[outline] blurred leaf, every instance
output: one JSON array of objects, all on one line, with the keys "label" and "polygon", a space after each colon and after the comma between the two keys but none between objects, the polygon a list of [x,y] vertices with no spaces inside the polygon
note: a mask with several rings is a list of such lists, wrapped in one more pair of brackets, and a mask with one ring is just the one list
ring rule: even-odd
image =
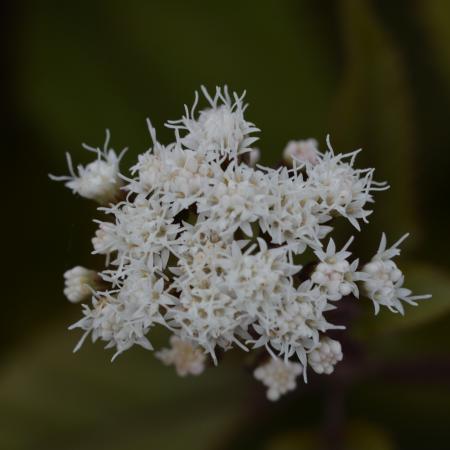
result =
[{"label": "blurred leaf", "polygon": [[[351,421],[345,425],[345,430],[342,435],[344,443],[336,443],[336,448],[343,448],[346,450],[391,450],[394,448],[390,438],[386,432],[380,428],[370,423],[358,420],[359,421]],[[323,431],[300,430],[287,433],[277,437],[270,442],[264,450],[316,450],[323,447]]]},{"label": "blurred leaf", "polygon": [[[402,265],[402,269],[406,275],[405,286],[411,289],[414,295],[429,294],[433,295],[432,299],[419,300],[416,307],[405,304],[405,315],[395,314],[384,308],[380,311],[379,315],[375,317],[371,314],[359,319],[355,327],[355,335],[369,337],[375,335],[381,335],[413,328],[425,325],[446,315],[450,312],[450,277],[445,273],[434,267],[422,264],[408,263]],[[363,298],[359,301],[368,301]]]},{"label": "blurred leaf", "polygon": [[318,433],[310,430],[301,430],[289,432],[272,439],[264,449],[265,450],[315,450],[321,447],[321,442]]},{"label": "blurred leaf", "polygon": [[[181,115],[184,103],[193,102],[193,91],[203,83],[210,87],[225,84],[238,91],[248,89],[248,117],[264,130],[262,145],[267,160],[279,160],[282,148],[289,139],[316,135],[320,138],[324,136],[329,103],[336,81],[328,30],[321,29],[307,3],[292,4],[286,1],[261,3],[232,0],[225,7],[203,0],[188,2],[180,0],[153,2],[130,1],[125,8],[122,1],[62,3],[55,0],[45,0],[36,5],[31,2],[22,25],[23,35],[20,76],[18,80],[21,108],[51,145],[59,161],[64,150],[79,151],[79,142],[102,143],[104,128],[111,128],[114,145],[131,147],[135,156],[148,141],[144,117],[149,116],[158,128],[158,136],[164,141],[172,138],[172,133],[162,127],[163,122]],[[274,111],[281,111],[281,121],[274,116]]]},{"label": "blurred leaf", "polygon": [[376,167],[375,179],[379,181],[387,180],[391,187],[388,193],[377,193],[375,211],[365,233],[361,235],[360,241],[370,236],[379,236],[382,231],[398,234],[414,230],[418,225],[415,209],[415,199],[413,187],[413,154],[414,133],[410,94],[404,65],[400,55],[391,39],[366,0],[358,1],[345,0],[339,3],[346,64],[343,70],[342,83],[335,102],[334,112],[335,118],[332,136],[332,143],[337,151],[350,151],[361,147],[365,150],[358,156],[358,166],[363,167]]},{"label": "blurred leaf", "polygon": [[[124,11],[122,2],[114,2],[115,8],[110,10],[112,23],[119,29],[124,25],[129,27],[128,34],[129,44],[143,54],[152,54],[150,63],[169,87],[173,109],[179,114],[182,103],[192,102],[193,90],[204,84],[210,89],[226,84],[239,92],[247,90],[247,100],[250,105],[246,116],[262,129],[260,141],[264,162],[274,162],[280,159],[282,149],[289,139],[317,135],[320,139],[326,135],[325,122],[328,116],[329,100],[336,83],[335,70],[329,30],[322,29],[316,21],[318,17],[329,17],[328,11],[322,11],[320,15],[315,16],[308,2],[244,2],[237,0],[230,0],[222,7],[204,0],[195,0],[188,3],[182,0],[172,0],[168,2],[130,2]],[[156,18],[149,28],[148,17]],[[280,111],[279,119],[274,118],[274,111]],[[170,24],[171,32],[167,34],[167,24]]]},{"label": "blurred leaf", "polygon": [[345,450],[392,450],[394,447],[388,434],[381,428],[368,422],[360,421],[356,421],[349,424],[346,430],[346,441]]},{"label": "blurred leaf", "polygon": [[[372,5],[386,33],[394,44],[402,64],[406,88],[412,93],[413,138],[415,159],[421,163],[414,166],[414,175],[416,188],[414,202],[420,209],[420,221],[423,243],[420,249],[422,255],[448,267],[447,255],[450,251],[450,240],[442,238],[441,230],[450,228],[449,213],[441,208],[442,200],[450,196],[450,186],[447,181],[450,162],[450,129],[448,125],[448,117],[450,109],[449,58],[448,31],[449,3],[445,1],[416,0],[412,2],[404,2],[396,7],[391,7],[382,0],[372,0]],[[391,105],[390,96],[382,98],[388,109]]]},{"label": "blurred leaf", "polygon": [[442,77],[447,83],[447,88],[450,88],[450,47],[448,44],[450,41],[450,29],[449,25],[450,9],[450,3],[446,0],[434,0],[432,1],[422,1],[418,3],[419,8],[418,15],[428,32],[428,38],[433,50],[433,57],[443,69],[446,75]]},{"label": "blurred leaf", "polygon": [[[395,439],[396,448],[413,450],[421,450],[425,449],[442,450],[448,449],[448,407],[450,400],[450,391],[448,383],[432,383],[428,382],[425,374],[423,383],[416,382],[412,383],[406,378],[392,382],[380,377],[372,378],[363,384],[353,387],[349,401],[349,407],[355,416],[363,417],[372,423],[381,424]],[[366,449],[365,445],[355,448],[355,450]]]},{"label": "blurred leaf", "polygon": [[[63,165],[63,152],[68,150],[72,153],[86,155],[80,144],[86,142],[92,145],[101,145],[104,140],[104,128],[112,128],[112,146],[117,149],[130,146],[135,154],[143,150],[141,142],[149,142],[145,118],[152,112],[164,107],[164,98],[154,93],[164,85],[151,70],[151,66],[133,47],[127,47],[126,33],[113,31],[105,17],[105,12],[110,6],[102,2],[79,2],[75,4],[63,4],[54,0],[47,0],[26,9],[21,26],[24,34],[18,81],[18,97],[19,107],[39,131],[44,141],[50,145],[46,156],[54,158]],[[141,93],[146,92],[146,99]]]},{"label": "blurred leaf", "polygon": [[218,371],[211,367],[202,377],[179,378],[173,369],[162,365],[151,353],[143,350],[130,351],[112,364],[108,361],[111,355],[98,346],[86,345],[80,353],[75,355],[70,352],[75,337],[61,326],[56,330],[36,340],[20,354],[4,365],[0,374],[0,448],[11,450],[38,448],[55,449],[90,449],[107,448],[111,450],[161,448],[202,450],[216,444],[239,417],[245,384],[240,371],[224,362]]}]

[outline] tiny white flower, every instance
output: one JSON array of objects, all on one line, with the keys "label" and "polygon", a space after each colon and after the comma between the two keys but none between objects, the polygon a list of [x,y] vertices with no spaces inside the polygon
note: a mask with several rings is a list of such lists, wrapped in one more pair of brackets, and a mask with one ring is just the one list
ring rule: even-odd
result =
[{"label": "tiny white flower", "polygon": [[103,222],[97,221],[99,224],[99,226],[95,233],[95,235],[92,239],[92,244],[94,249],[93,253],[95,254],[108,255],[113,252],[117,251],[120,243],[117,238],[115,234],[115,225],[111,223],[107,222]]},{"label": "tiny white flower", "polygon": [[277,358],[271,358],[270,361],[256,368],[254,372],[254,376],[257,380],[262,382],[267,388],[267,398],[271,401],[276,401],[283,395],[296,388],[296,379],[302,372],[302,368],[301,364],[292,362]]},{"label": "tiny white flower", "polygon": [[84,303],[83,308],[84,317],[70,327],[70,329],[81,328],[85,333],[73,351],[79,349],[88,335],[91,334],[93,343],[99,339],[108,343],[106,348],[115,348],[116,352],[113,357],[113,361],[120,354],[136,344],[152,351],[152,345],[146,336],[154,324],[167,325],[162,311],[173,304],[173,299],[164,289],[164,280],[155,278],[153,274],[146,273],[141,269],[125,280],[124,284],[118,294],[111,292],[97,292],[93,298],[92,307]]},{"label": "tiny white flower", "polygon": [[76,266],[64,273],[65,284],[64,293],[68,300],[73,303],[81,302],[89,298],[93,294],[93,290],[97,288],[100,280],[96,271],[90,270],[80,266]]},{"label": "tiny white flower", "polygon": [[358,260],[356,260],[351,263],[347,260],[351,254],[347,249],[353,240],[353,236],[338,253],[334,241],[330,239],[325,253],[322,249],[314,251],[319,260],[319,262],[315,268],[311,276],[312,281],[323,288],[330,300],[338,300],[345,296],[352,294],[357,298],[359,294],[355,280],[361,279],[361,275],[357,272]]},{"label": "tiny white flower", "polygon": [[408,237],[407,233],[390,248],[386,248],[387,242],[385,233],[383,233],[378,251],[371,261],[363,267],[362,272],[365,276],[362,287],[365,295],[372,300],[375,310],[375,314],[379,314],[380,306],[385,306],[393,312],[397,312],[404,314],[403,302],[416,306],[416,301],[429,298],[432,295],[419,295],[413,296],[411,291],[403,287],[404,279],[403,273],[392,259],[400,254],[400,249],[397,247]]},{"label": "tiny white flower", "polygon": [[208,161],[203,153],[187,149],[183,149],[179,146],[173,146],[164,147],[156,143],[153,152],[149,151],[139,157],[139,162],[130,170],[138,176],[131,182],[129,189],[134,192],[147,195],[152,192],[176,214],[192,205],[198,198],[206,193],[213,178],[221,174],[222,170],[218,164]]},{"label": "tiny white flower", "polygon": [[283,160],[289,165],[293,165],[294,161],[298,164],[303,164],[307,162],[313,165],[319,163],[319,155],[318,144],[316,140],[310,138],[310,139],[294,141],[295,140],[290,140],[283,151]]},{"label": "tiny white flower", "polygon": [[156,267],[162,270],[166,267],[170,254],[175,251],[177,244],[177,236],[180,229],[179,224],[174,223],[173,213],[159,201],[152,198],[148,199],[145,195],[139,193],[132,202],[122,202],[109,208],[104,208],[103,211],[114,216],[115,223],[102,222],[93,241],[95,252],[106,254],[116,251],[116,258],[112,261],[113,265],[118,266],[117,273],[117,278],[121,277],[129,264],[136,261],[145,261],[148,269]]},{"label": "tiny white flower", "polygon": [[239,340],[241,329],[246,327],[246,315],[241,302],[235,295],[235,286],[227,284],[227,274],[225,266],[232,256],[232,249],[220,239],[208,240],[202,245],[194,246],[192,253],[189,249],[185,254],[181,253],[178,262],[178,267],[172,270],[178,276],[174,278],[172,286],[178,293],[179,299],[178,305],[169,312],[168,317],[174,320],[168,323],[173,327],[179,328],[178,333],[181,339],[196,343],[208,352],[216,363],[215,349],[217,345],[224,349],[228,349],[234,344],[243,347]]},{"label": "tiny white flower", "polygon": [[250,224],[268,215],[268,192],[263,173],[247,166],[243,165],[235,167],[230,165],[221,175],[211,181],[211,185],[205,195],[197,201],[197,210],[201,216],[209,219],[210,227],[219,232],[232,234],[239,228],[248,236],[254,235]]},{"label": "tiny white flower", "polygon": [[50,175],[50,178],[57,181],[66,181],[65,185],[75,193],[83,197],[94,200],[102,205],[106,205],[117,200],[123,183],[119,176],[119,163],[126,149],[117,155],[114,150],[108,148],[110,136],[108,129],[103,151],[83,144],[84,148],[97,154],[97,159],[85,166],[79,165],[77,168],[78,174],[75,173],[69,153],[66,153],[70,176],[56,176]]},{"label": "tiny white flower", "polygon": [[308,184],[315,193],[315,197],[324,211],[334,216],[341,216],[347,218],[356,229],[360,230],[359,220],[368,223],[367,218],[373,211],[365,209],[366,204],[374,202],[372,192],[389,188],[385,183],[378,183],[373,180],[374,169],[368,169],[360,170],[353,167],[355,159],[359,151],[346,154],[335,155],[331,148],[328,137],[328,144],[331,150],[320,157],[320,162],[312,166],[306,165]]},{"label": "tiny white flower", "polygon": [[190,112],[186,107],[186,113],[181,120],[168,122],[167,126],[175,129],[179,133],[184,131],[185,135],[181,138],[181,142],[186,148],[198,151],[215,153],[219,155],[226,155],[235,158],[240,154],[250,151],[250,146],[258,139],[249,135],[253,133],[259,131],[253,124],[245,120],[244,113],[246,106],[243,102],[244,94],[240,97],[235,93],[231,97],[226,86],[222,89],[217,86],[215,94],[212,98],[203,86],[202,92],[209,103],[210,107],[200,111],[198,118],[195,118],[195,110],[198,100],[198,94]]},{"label": "tiny white flower", "polygon": [[206,358],[204,351],[200,348],[195,346],[188,342],[181,339],[175,335],[172,335],[170,339],[171,349],[163,349],[155,353],[155,356],[167,365],[174,365],[178,375],[183,377],[187,375],[199,375],[204,371]]},{"label": "tiny white flower", "polygon": [[268,206],[268,211],[259,218],[259,224],[262,231],[268,234],[274,244],[287,244],[294,253],[302,253],[307,247],[316,248],[320,247],[320,241],[333,229],[325,224],[332,218],[316,201],[315,194],[298,170],[288,170],[284,168],[280,170],[267,170],[266,181],[268,188],[268,193],[265,200]]},{"label": "tiny white flower", "polygon": [[[317,286],[313,286],[311,281],[307,280],[296,288],[290,283],[284,283],[283,289],[279,289],[279,295],[272,298],[267,302],[262,302],[258,310],[257,320],[253,325],[253,329],[260,338],[250,341],[254,348],[264,346],[272,356],[278,355],[288,359],[295,355],[303,366],[306,367],[307,361],[307,352],[319,343],[320,334],[332,329],[339,329],[343,327],[330,324],[323,315],[328,311],[335,308],[327,303],[327,298]],[[306,382],[306,370],[304,376]]]},{"label": "tiny white flower", "polygon": [[323,337],[314,349],[308,353],[308,362],[311,368],[318,374],[326,374],[328,375],[332,373],[336,364],[343,359],[341,344],[337,341],[327,337]]}]

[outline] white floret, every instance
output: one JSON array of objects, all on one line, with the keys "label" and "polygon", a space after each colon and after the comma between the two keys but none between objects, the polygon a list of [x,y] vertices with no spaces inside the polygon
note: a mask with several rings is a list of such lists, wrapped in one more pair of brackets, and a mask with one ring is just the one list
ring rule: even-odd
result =
[{"label": "white floret", "polygon": [[94,248],[93,254],[109,255],[112,253],[117,251],[120,245],[120,241],[118,237],[115,232],[115,227],[114,223],[97,221],[98,225],[99,225],[92,240],[93,250]]},{"label": "white floret", "polygon": [[80,266],[76,266],[64,273],[65,285],[64,294],[70,302],[75,303],[81,302],[89,298],[93,294],[93,290],[98,286],[99,277],[96,271],[90,270]]},{"label": "white floret", "polygon": [[367,204],[374,202],[372,192],[389,188],[383,183],[378,183],[373,180],[374,169],[368,169],[360,170],[353,167],[355,158],[359,151],[347,154],[341,154],[335,155],[330,146],[330,151],[320,157],[320,162],[314,165],[305,165],[308,178],[308,184],[315,192],[315,196],[324,211],[332,215],[345,217],[356,229],[360,230],[359,220],[368,223],[367,217],[373,212],[365,208]]},{"label": "white floret", "polygon": [[170,339],[171,348],[165,348],[155,353],[154,355],[166,365],[174,365],[178,375],[183,377],[187,375],[199,375],[204,371],[205,367],[206,357],[204,351],[200,348],[195,346],[188,342],[182,340],[173,334]]},{"label": "white floret", "polygon": [[419,295],[413,296],[411,290],[407,289],[403,287],[404,279],[404,275],[392,259],[400,253],[399,245],[407,238],[408,234],[405,235],[391,247],[386,249],[387,240],[385,234],[383,233],[378,251],[371,261],[362,267],[362,272],[365,276],[362,286],[363,291],[366,296],[372,300],[375,310],[375,314],[378,314],[381,306],[385,306],[393,312],[398,312],[404,315],[404,308],[402,302],[416,306],[416,301],[432,297],[429,295]]},{"label": "white floret", "polygon": [[297,170],[289,171],[285,168],[280,170],[267,170],[266,181],[269,191],[266,201],[269,206],[268,213],[259,218],[260,229],[269,235],[274,244],[287,244],[294,253],[302,253],[307,247],[316,248],[320,247],[320,241],[333,229],[326,224],[332,217],[317,203],[314,192],[303,178],[302,174]]},{"label": "white floret", "polygon": [[152,345],[146,336],[154,324],[167,325],[162,311],[173,304],[173,298],[164,290],[164,279],[156,279],[153,275],[142,272],[126,279],[118,294],[99,291],[93,299],[92,306],[83,305],[83,311],[84,317],[79,321],[71,326],[70,329],[79,328],[84,329],[85,333],[79,342],[74,351],[79,349],[88,335],[91,335],[93,343],[98,339],[107,342],[106,348],[116,348],[113,359],[136,344],[152,351]]},{"label": "white floret", "polygon": [[117,257],[112,262],[118,269],[118,279],[121,275],[120,271],[130,264],[136,261],[141,261],[150,269],[155,267],[162,270],[166,267],[170,254],[176,251],[178,234],[180,230],[180,225],[174,222],[174,216],[172,212],[158,201],[140,194],[131,202],[122,202],[110,208],[104,209],[106,213],[114,216],[114,223],[106,222],[100,223],[100,228],[93,242],[96,252],[100,253],[117,252]]},{"label": "white floret", "polygon": [[255,379],[262,382],[267,388],[267,398],[271,401],[277,401],[283,395],[296,388],[296,379],[302,372],[302,368],[301,364],[283,360],[278,358],[271,358],[268,362],[256,368],[254,374]]},{"label": "white floret", "polygon": [[248,237],[253,235],[251,224],[262,218],[267,216],[270,198],[267,185],[265,182],[263,173],[244,165],[235,167],[231,165],[219,176],[213,179],[208,191],[197,201],[197,210],[201,218],[209,219],[209,226],[217,232],[231,234],[240,228]]},{"label": "white floret", "polygon": [[207,193],[212,179],[221,175],[222,170],[218,164],[207,160],[203,153],[181,148],[178,144],[164,147],[156,142],[153,149],[139,156],[139,161],[131,170],[136,177],[130,184],[128,188],[132,191],[141,194],[147,194],[152,193],[156,196],[176,214],[180,211],[189,207],[200,197]]},{"label": "white floret", "polygon": [[75,193],[83,197],[94,200],[102,205],[106,205],[115,201],[119,198],[121,189],[123,183],[119,175],[119,163],[126,149],[117,155],[113,149],[108,149],[110,135],[108,130],[103,150],[91,147],[83,144],[84,148],[97,154],[97,159],[85,166],[78,165],[76,173],[73,167],[72,161],[69,153],[66,153],[70,176],[49,176],[54,180],[61,181],[65,181],[65,185]]},{"label": "white floret", "polygon": [[319,157],[318,142],[314,139],[310,139],[294,141],[296,140],[289,141],[283,151],[283,159],[288,165],[299,164],[303,164],[307,162],[313,165],[319,163]]},{"label": "white floret", "polygon": [[326,374],[328,375],[332,373],[336,364],[343,359],[341,344],[337,341],[326,337],[321,339],[318,345],[313,350],[308,353],[308,362],[310,367],[318,374]]},{"label": "white floret", "polygon": [[316,256],[319,258],[319,262],[315,268],[311,276],[311,280],[323,289],[327,296],[331,300],[338,300],[345,296],[352,294],[358,298],[359,292],[355,281],[361,279],[362,275],[357,271],[358,265],[358,259],[350,263],[348,259],[352,253],[347,250],[353,240],[353,236],[338,253],[334,241],[330,238],[326,251],[320,250],[315,251]]},{"label": "white floret", "polygon": [[217,86],[215,94],[212,98],[203,86],[202,91],[210,107],[201,111],[196,118],[195,110],[198,100],[198,94],[190,111],[185,106],[185,114],[180,120],[168,122],[167,126],[176,130],[178,136],[183,133],[180,141],[185,148],[214,155],[235,158],[240,154],[250,151],[251,145],[258,139],[250,135],[258,130],[253,124],[245,120],[244,113],[247,106],[243,103],[244,93],[240,98],[235,92],[231,98],[226,86],[222,89]]},{"label": "white floret", "polygon": [[[295,354],[302,365],[306,368],[307,360],[307,352],[319,343],[320,334],[332,329],[338,329],[343,327],[330,324],[324,317],[324,313],[335,308],[327,303],[327,298],[318,287],[313,287],[311,281],[307,280],[296,288],[289,284],[285,284],[280,296],[276,297],[269,302],[264,303],[260,309],[257,322],[253,324],[254,331],[259,335],[258,339],[251,341],[256,348],[264,345],[270,354],[282,356],[287,360]],[[306,370],[304,376],[306,381]]]}]

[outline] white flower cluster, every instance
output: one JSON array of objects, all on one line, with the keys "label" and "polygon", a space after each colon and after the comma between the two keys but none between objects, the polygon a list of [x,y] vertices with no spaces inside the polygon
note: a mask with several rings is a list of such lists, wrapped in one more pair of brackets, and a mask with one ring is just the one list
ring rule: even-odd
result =
[{"label": "white flower cluster", "polygon": [[263,383],[267,388],[267,398],[272,401],[276,401],[283,395],[296,388],[296,378],[301,374],[302,370],[301,364],[283,360],[278,358],[271,358],[269,362],[263,364],[256,368],[254,372],[254,377]]},{"label": "white flower cluster", "polygon": [[[413,296],[403,285],[403,275],[391,259],[399,253],[398,244],[387,250],[385,237],[372,261],[361,267],[357,259],[350,261],[350,240],[339,252],[333,240],[327,238],[333,229],[333,220],[343,216],[359,231],[362,222],[367,222],[374,191],[386,189],[385,184],[373,182],[373,169],[360,170],[354,167],[356,153],[335,154],[328,140],[328,150],[321,153],[315,140],[291,141],[284,152],[285,164],[275,168],[256,166],[260,151],[253,147],[258,129],[244,118],[244,96],[230,95],[227,89],[218,88],[212,97],[202,89],[209,106],[196,114],[199,97],[180,120],[167,123],[175,132],[174,142],[164,145],[158,142],[155,131],[148,121],[152,144],[131,169],[131,178],[120,175],[118,166],[121,156],[109,148],[109,132],[103,151],[85,146],[97,153],[97,160],[74,172],[69,158],[70,177],[57,177],[77,194],[101,202],[100,211],[105,214],[92,241],[95,253],[106,256],[106,267],[97,273],[79,267],[66,272],[66,295],[73,303],[91,296],[91,301],[83,306],[83,318],[71,327],[85,331],[77,349],[89,334],[93,341],[100,339],[115,350],[114,357],[136,344],[152,350],[148,335],[153,326],[162,325],[172,332],[171,349],[160,350],[156,355],[164,364],[173,364],[180,375],[202,373],[208,354],[217,365],[219,355],[235,347],[245,350],[265,349],[271,360],[255,370],[255,376],[269,388],[268,396],[272,401],[295,387],[295,378],[302,372],[305,382],[308,364],[316,373],[331,373],[335,364],[342,359],[340,343],[327,338],[327,330],[343,328],[328,322],[326,313],[336,308],[344,298],[357,298],[360,291],[373,301],[377,310],[381,305],[403,313],[402,302],[413,304],[423,296]],[[303,261],[309,253],[316,256],[316,261]]]},{"label": "white flower cluster", "polygon": [[403,302],[416,306],[416,301],[423,299],[430,298],[432,295],[426,295],[412,296],[410,290],[403,287],[404,279],[404,275],[392,259],[400,254],[400,249],[397,247],[409,236],[406,234],[391,247],[386,249],[387,242],[385,233],[383,233],[379,248],[376,254],[371,261],[363,266],[362,272],[364,276],[363,289],[364,294],[374,302],[375,314],[379,314],[380,306],[386,306],[390,311],[404,314]]}]

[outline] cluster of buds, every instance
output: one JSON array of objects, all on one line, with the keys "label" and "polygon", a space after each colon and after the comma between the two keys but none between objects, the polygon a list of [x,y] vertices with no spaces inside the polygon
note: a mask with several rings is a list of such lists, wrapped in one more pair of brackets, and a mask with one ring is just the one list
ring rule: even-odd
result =
[{"label": "cluster of buds", "polygon": [[[203,373],[208,359],[218,365],[218,356],[234,348],[264,353],[266,358],[254,371],[254,376],[266,386],[268,399],[274,400],[294,388],[300,375],[307,381],[308,367],[319,374],[329,374],[343,357],[340,343],[329,338],[329,331],[344,328],[339,324],[330,323],[327,315],[345,298],[358,299],[360,293],[374,302],[376,314],[381,307],[404,314],[403,303],[413,304],[427,296],[413,296],[403,285],[404,277],[392,259],[399,254],[398,243],[388,249],[384,234],[379,250],[370,262],[363,264],[350,256],[351,239],[339,251],[331,237],[334,220],[345,219],[358,230],[367,222],[375,191],[387,189],[387,185],[373,181],[373,169],[357,169],[354,165],[357,151],[347,154],[335,153],[327,139],[327,151],[320,152],[316,140],[290,141],[284,151],[284,163],[274,168],[256,165],[260,151],[254,147],[256,126],[245,119],[244,95],[230,94],[226,88],[217,88],[213,96],[201,88],[208,105],[197,114],[198,94],[192,108],[185,107],[185,115],[179,120],[166,123],[174,132],[174,141],[166,146],[160,143],[149,121],[152,147],[140,155],[129,176],[120,175],[119,164],[122,155],[109,148],[109,132],[103,150],[84,146],[98,155],[95,161],[74,171],[69,157],[70,177],[52,177],[63,181],[76,194],[97,201],[103,217],[93,240],[93,253],[105,255],[106,263],[103,270],[95,271],[77,267],[65,273],[67,298],[72,302],[83,302],[83,317],[71,327],[84,330],[78,349],[87,337],[106,342],[106,347],[116,349],[113,358],[137,344],[152,351],[150,337],[153,326],[165,326],[171,333],[171,348],[159,349],[155,356],[165,364],[173,365],[180,376]],[[315,255],[316,261],[308,260],[307,255]]]}]

